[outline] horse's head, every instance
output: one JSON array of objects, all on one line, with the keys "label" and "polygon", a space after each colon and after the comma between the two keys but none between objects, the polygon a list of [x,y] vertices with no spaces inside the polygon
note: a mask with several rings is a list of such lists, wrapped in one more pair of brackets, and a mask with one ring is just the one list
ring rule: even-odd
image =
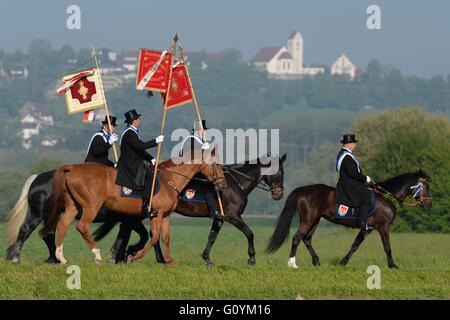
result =
[{"label": "horse's head", "polygon": [[227,186],[225,178],[220,161],[220,159],[216,151],[215,147],[211,149],[202,150],[202,155],[203,163],[200,171],[199,172],[203,174],[209,181],[213,183],[217,190],[223,189]]},{"label": "horse's head", "polygon": [[429,192],[430,188],[429,186],[430,182],[430,178],[426,173],[421,170],[416,172],[417,179],[417,183],[410,187],[410,194],[415,200],[418,206],[425,210],[430,210],[432,207],[432,198]]},{"label": "horse's head", "polygon": [[282,199],[284,190],[284,184],[283,186],[284,176],[283,163],[286,159],[286,154],[284,154],[281,158],[279,157],[272,158],[272,160],[277,161],[278,161],[278,170],[272,174],[263,175],[262,180],[269,186],[272,196],[273,200],[278,200]]}]

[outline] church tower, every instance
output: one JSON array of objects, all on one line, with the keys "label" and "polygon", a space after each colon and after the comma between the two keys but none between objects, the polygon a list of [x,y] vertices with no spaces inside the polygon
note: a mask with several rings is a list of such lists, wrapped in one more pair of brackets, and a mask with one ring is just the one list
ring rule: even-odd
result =
[{"label": "church tower", "polygon": [[302,74],[303,70],[303,38],[299,31],[294,31],[291,35],[288,40],[288,50],[291,55],[293,58],[293,73],[296,74]]}]

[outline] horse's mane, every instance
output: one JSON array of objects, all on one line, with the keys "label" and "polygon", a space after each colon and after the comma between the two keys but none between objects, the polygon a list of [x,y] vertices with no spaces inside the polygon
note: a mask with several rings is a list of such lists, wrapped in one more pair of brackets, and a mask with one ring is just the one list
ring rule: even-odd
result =
[{"label": "horse's mane", "polygon": [[[256,158],[258,159],[250,160],[246,160],[246,161],[242,163],[238,163],[225,165],[225,167],[236,170],[242,171],[244,172],[249,171],[255,169],[255,167],[262,167],[270,165],[268,164],[264,164],[261,162],[261,158]],[[271,159],[275,159],[277,158],[271,157]]]},{"label": "horse's mane", "polygon": [[405,173],[394,177],[389,179],[382,182],[376,183],[379,185],[383,188],[391,192],[392,192],[399,189],[407,184],[415,184],[418,180],[419,178],[428,179],[429,179],[429,176],[422,170],[418,170],[418,171],[410,173]]}]

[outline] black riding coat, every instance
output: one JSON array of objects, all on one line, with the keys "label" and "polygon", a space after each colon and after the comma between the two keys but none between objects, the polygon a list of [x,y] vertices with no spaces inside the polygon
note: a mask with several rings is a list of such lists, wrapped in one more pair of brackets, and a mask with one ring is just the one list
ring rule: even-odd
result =
[{"label": "black riding coat", "polygon": [[97,134],[92,140],[89,147],[85,161],[86,162],[94,162],[103,164],[109,166],[113,167],[114,163],[108,159],[109,151],[111,146],[108,141],[109,137],[102,129],[98,132],[102,134],[95,133]]},{"label": "black riding coat", "polygon": [[145,165],[144,161],[150,161],[154,158],[149,153],[144,150],[157,146],[156,140],[155,139],[145,142],[141,141],[138,133],[132,128],[128,128],[122,135],[121,142],[121,154],[117,166],[118,171],[117,173],[116,184],[122,186],[135,190],[137,189],[141,189],[143,185],[143,176],[145,176]]},{"label": "black riding coat", "polygon": [[350,155],[346,155],[342,161],[339,172],[339,179],[336,187],[337,199],[337,203],[346,205],[352,207],[359,207],[364,204],[370,204],[370,193],[365,185],[366,181],[366,176],[362,174],[358,168],[358,164]]}]

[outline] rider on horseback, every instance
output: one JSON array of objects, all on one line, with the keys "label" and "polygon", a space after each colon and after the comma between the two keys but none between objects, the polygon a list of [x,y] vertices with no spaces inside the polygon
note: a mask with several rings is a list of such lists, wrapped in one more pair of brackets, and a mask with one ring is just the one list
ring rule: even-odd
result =
[{"label": "rider on horseback", "polygon": [[[88,149],[86,156],[85,162],[95,162],[103,164],[109,166],[113,167],[114,163],[108,159],[108,155],[110,147],[118,140],[117,134],[110,132],[106,115],[105,119],[102,123],[102,129],[94,134],[91,139],[89,144]],[[111,127],[113,131],[117,125],[116,122],[117,118],[113,116],[110,116]]]},{"label": "rider on horseback", "polygon": [[117,173],[116,184],[132,190],[144,190],[143,195],[142,215],[150,214],[150,218],[156,217],[157,213],[153,210],[149,213],[149,201],[151,190],[151,173],[144,161],[150,162],[154,165],[156,160],[145,150],[156,146],[164,141],[164,136],[160,135],[155,139],[145,142],[141,140],[139,133],[139,128],[141,124],[140,114],[134,109],[125,112],[125,121],[128,125],[127,129],[123,132],[120,140],[121,154],[117,166],[118,171]]},{"label": "rider on horseback", "polygon": [[373,184],[372,179],[368,176],[363,175],[358,161],[353,153],[357,146],[357,141],[354,134],[344,134],[341,142],[343,146],[337,156],[336,165],[336,169],[339,174],[339,180],[336,187],[337,199],[337,203],[356,208],[359,208],[359,228],[364,230],[373,229],[373,227],[367,224],[367,217],[371,202],[370,192],[365,185]]},{"label": "rider on horseback", "polygon": [[[207,204],[209,212],[210,218],[215,219],[223,220],[223,215],[219,212],[218,207],[217,199],[215,195],[215,189],[212,183],[208,181],[204,181],[204,177],[200,174],[197,174],[191,181],[186,188],[192,188],[199,193],[204,194]],[[206,124],[206,120],[201,120],[203,129],[206,135],[208,134]],[[192,134],[195,135],[195,129],[196,128],[192,129]],[[191,148],[193,148],[194,139],[192,139],[192,143]]]}]

